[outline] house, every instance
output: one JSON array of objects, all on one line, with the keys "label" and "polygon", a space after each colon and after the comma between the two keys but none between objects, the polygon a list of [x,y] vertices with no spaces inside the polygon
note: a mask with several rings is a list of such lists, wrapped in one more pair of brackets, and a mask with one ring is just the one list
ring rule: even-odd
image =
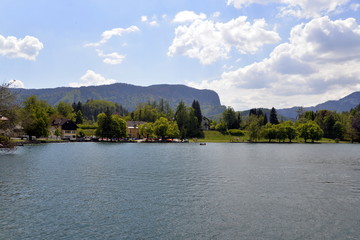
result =
[{"label": "house", "polygon": [[203,116],[202,118],[201,127],[202,130],[210,130],[210,120],[207,118]]},{"label": "house", "polygon": [[77,128],[78,128],[75,122],[71,121],[73,120],[58,118],[60,119],[56,119],[51,123],[50,134],[50,138],[56,139],[73,140],[71,141],[76,140],[77,132]]},{"label": "house", "polygon": [[127,134],[129,138],[134,138],[138,139],[141,138],[141,137],[138,126],[147,122],[143,121],[127,121]]}]

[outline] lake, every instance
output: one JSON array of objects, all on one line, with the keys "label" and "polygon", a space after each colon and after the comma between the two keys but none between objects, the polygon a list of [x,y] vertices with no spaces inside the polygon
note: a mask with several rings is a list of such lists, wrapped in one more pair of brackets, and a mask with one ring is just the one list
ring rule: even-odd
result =
[{"label": "lake", "polygon": [[352,144],[253,144],[209,143],[205,146],[193,143],[182,144],[88,143],[63,143],[20,147],[13,153],[0,153],[0,239],[360,239],[360,145]]}]

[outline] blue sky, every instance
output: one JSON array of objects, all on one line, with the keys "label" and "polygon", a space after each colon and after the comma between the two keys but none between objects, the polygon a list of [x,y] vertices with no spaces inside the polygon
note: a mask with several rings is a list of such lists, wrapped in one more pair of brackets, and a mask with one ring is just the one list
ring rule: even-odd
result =
[{"label": "blue sky", "polygon": [[212,89],[218,93],[223,104],[241,110],[256,107],[276,107],[309,106],[333,99],[338,99],[352,92],[360,90],[360,0],[198,0],[194,1],[186,0],[65,0],[61,1],[43,0],[0,0],[0,82],[16,81],[14,86],[29,88],[51,88],[65,86],[73,87],[106,84],[120,82],[143,86],[158,84],[183,84],[202,89]]}]

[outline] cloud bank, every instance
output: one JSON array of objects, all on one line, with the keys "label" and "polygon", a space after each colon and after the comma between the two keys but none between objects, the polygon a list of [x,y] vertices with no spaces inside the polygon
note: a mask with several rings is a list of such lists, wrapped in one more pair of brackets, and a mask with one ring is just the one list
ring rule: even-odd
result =
[{"label": "cloud bank", "polygon": [[266,29],[268,23],[263,19],[257,19],[252,23],[247,21],[247,17],[242,16],[224,23],[222,22],[215,22],[211,20],[207,20],[202,14],[197,15],[192,12],[181,12],[176,15],[174,22],[190,22],[189,24],[178,26],[175,30],[175,36],[171,45],[168,49],[167,55],[170,56],[180,55],[189,57],[199,59],[202,64],[210,64],[220,59],[225,59],[229,57],[229,53],[235,48],[239,54],[254,54],[263,46],[267,44],[274,44],[280,40],[280,36],[274,31]]},{"label": "cloud bank", "polygon": [[338,97],[360,89],[360,33],[360,27],[354,18],[332,21],[327,16],[314,19],[307,23],[295,26],[291,31],[289,42],[278,45],[272,52],[269,57],[261,61],[245,66],[233,71],[224,72],[219,79],[203,81],[199,84],[195,83],[188,83],[193,87],[214,89],[219,92],[224,103],[242,109],[253,106],[255,101],[261,107],[270,107],[269,102],[277,105],[274,107],[287,107],[299,104],[299,99],[303,99],[301,104],[305,106]]},{"label": "cloud bank", "polygon": [[0,36],[0,55],[10,58],[23,58],[23,59],[35,61],[40,52],[43,48],[44,47],[43,43],[39,42],[41,41],[35,37],[31,36],[27,36],[23,39],[19,39],[13,36],[5,37],[1,35]]}]

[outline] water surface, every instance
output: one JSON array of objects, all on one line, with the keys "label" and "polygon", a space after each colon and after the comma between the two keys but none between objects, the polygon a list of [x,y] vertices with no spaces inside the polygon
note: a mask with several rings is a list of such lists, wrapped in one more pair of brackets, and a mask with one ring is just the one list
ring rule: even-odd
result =
[{"label": "water surface", "polygon": [[209,143],[205,146],[194,144],[129,144],[70,143],[20,147],[13,153],[0,153],[0,239],[359,239],[360,232],[360,145],[342,144],[231,144]]}]

